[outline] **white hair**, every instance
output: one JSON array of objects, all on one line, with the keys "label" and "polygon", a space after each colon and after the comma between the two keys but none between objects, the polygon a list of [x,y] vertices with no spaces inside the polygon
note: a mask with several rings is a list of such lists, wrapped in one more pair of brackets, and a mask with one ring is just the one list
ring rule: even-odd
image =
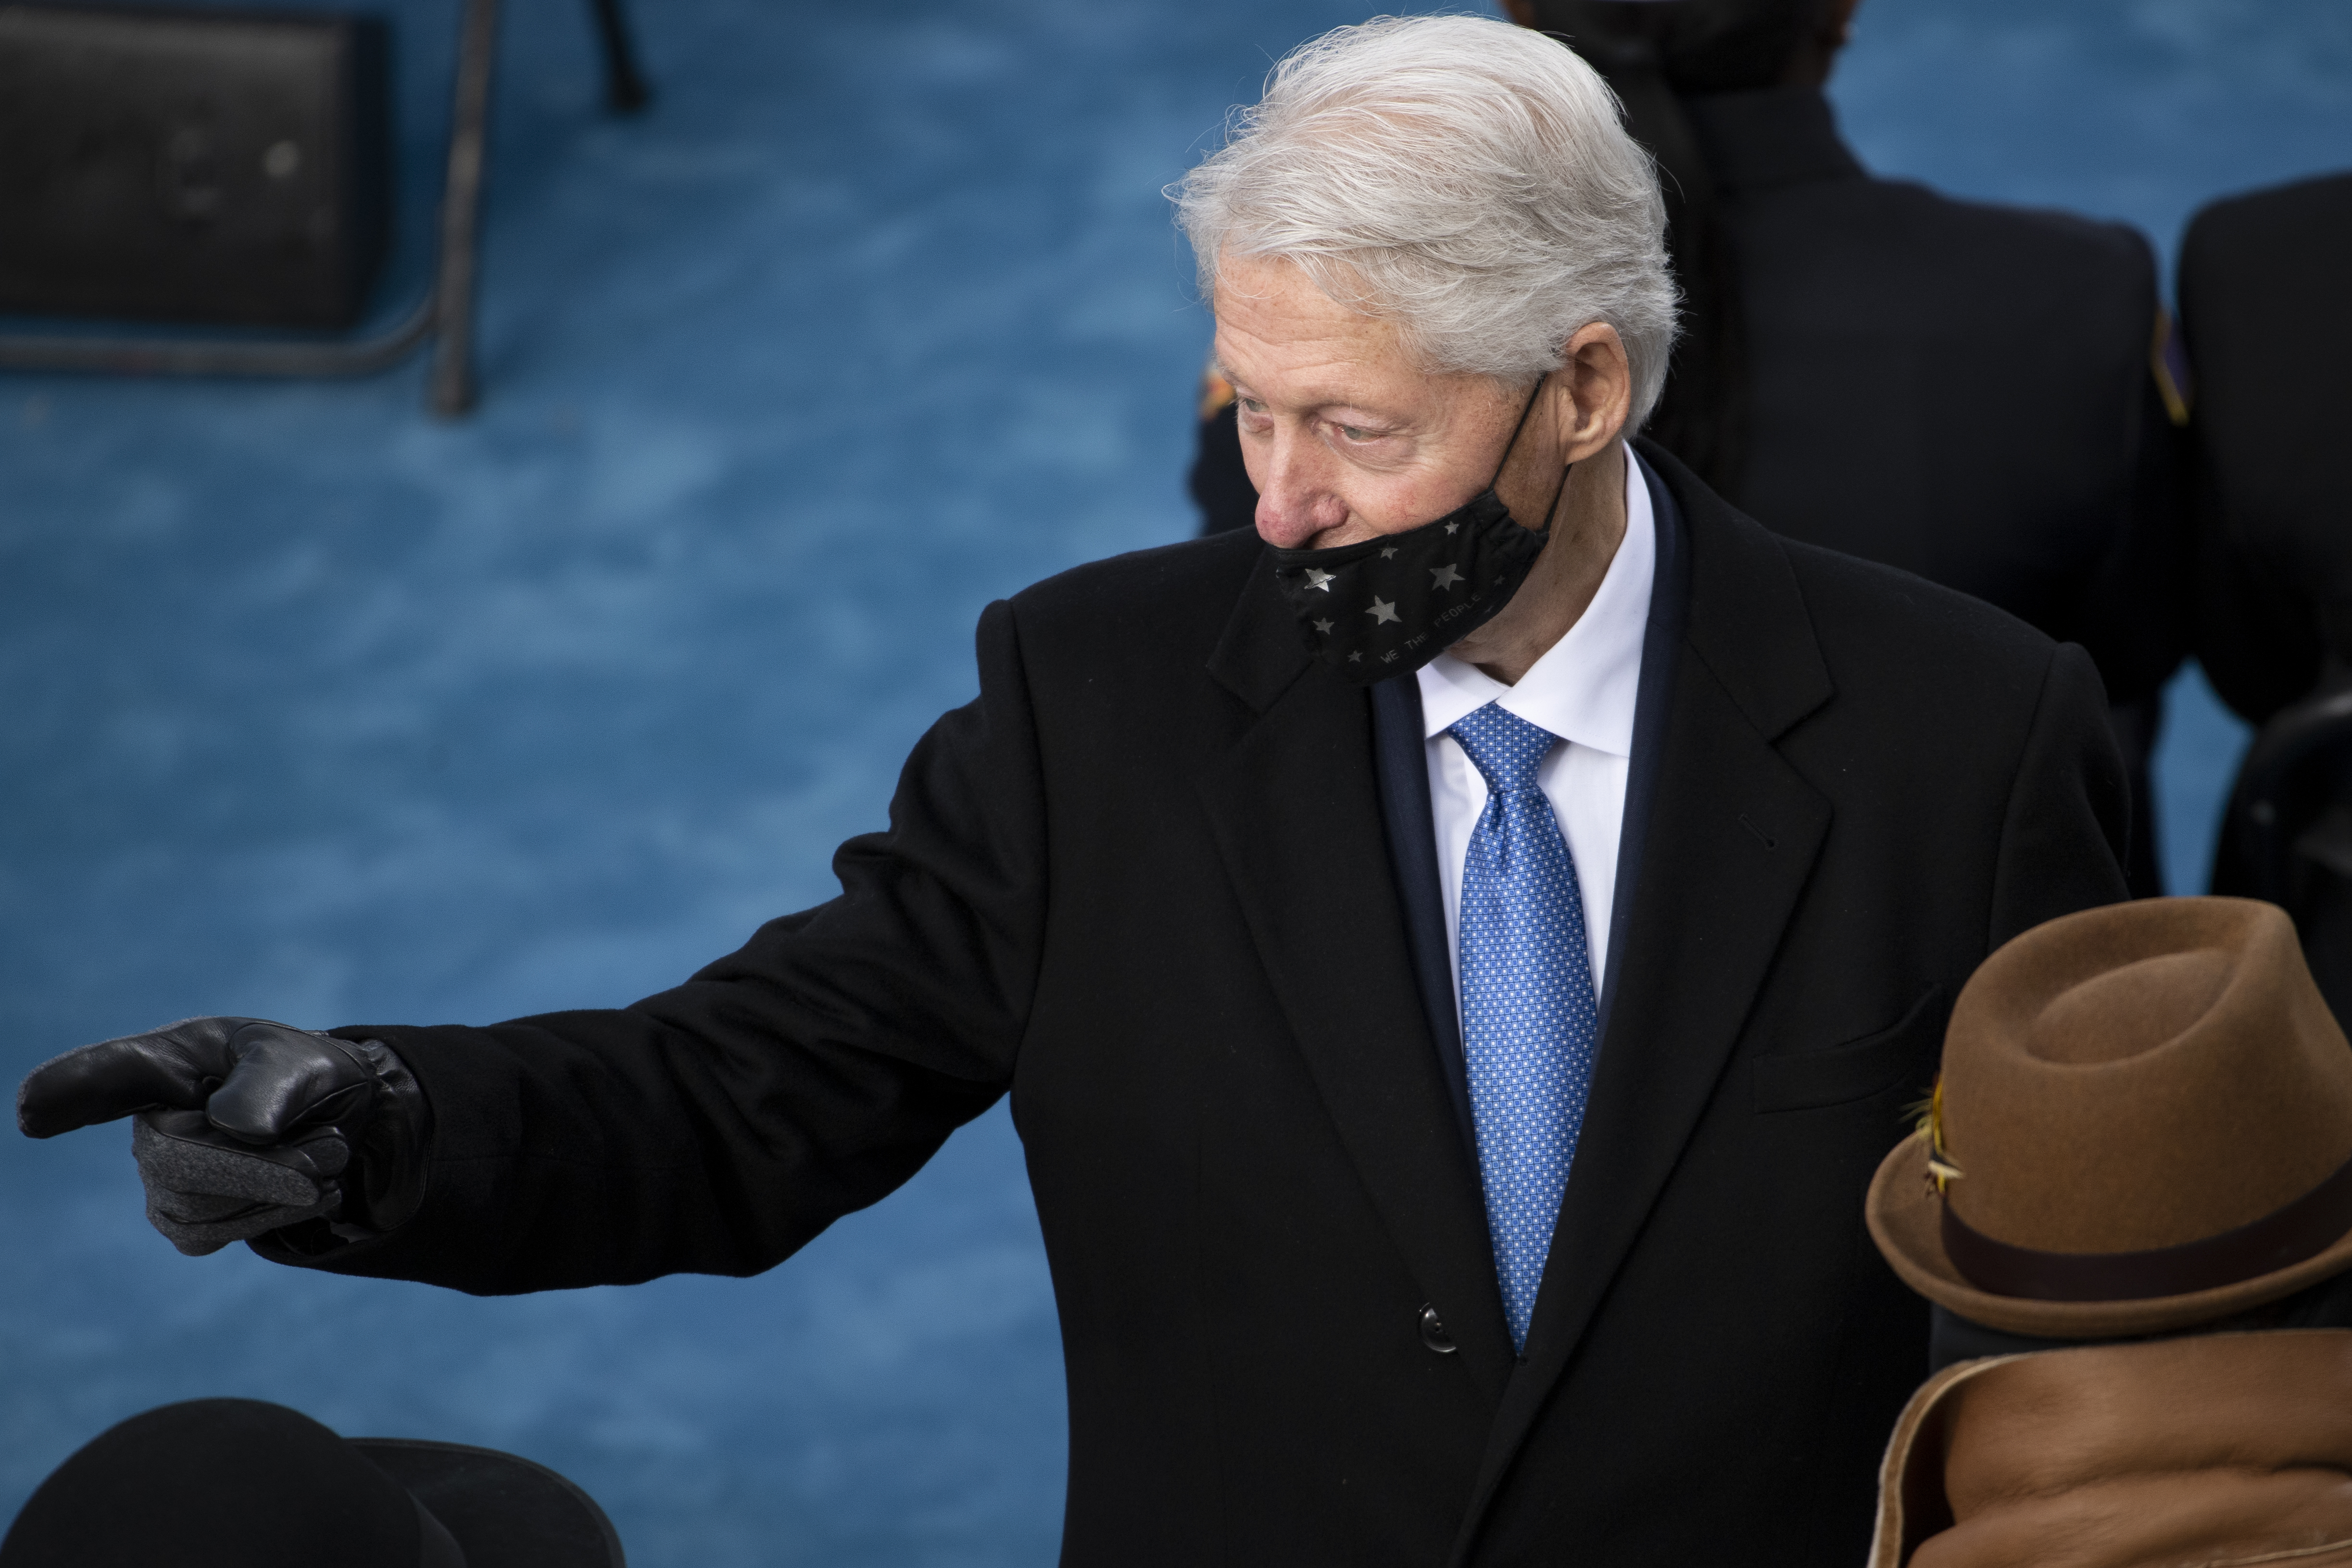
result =
[{"label": "white hair", "polygon": [[1616,97],[1593,70],[1554,39],[1496,19],[1443,16],[1381,18],[1333,30],[1296,48],[1274,68],[1260,103],[1234,115],[1226,144],[1168,190],[1194,251],[1203,294],[1213,292],[1223,255],[1291,260],[1334,302],[1396,322],[1407,351],[1433,372],[1481,374],[1520,386],[1559,366],[1566,340],[1596,320],[1614,328],[1629,356],[1633,383],[1631,431],[1656,403],[1675,329],[1675,296],[1664,246],[1664,213],[1652,159],[1622,127]]}]

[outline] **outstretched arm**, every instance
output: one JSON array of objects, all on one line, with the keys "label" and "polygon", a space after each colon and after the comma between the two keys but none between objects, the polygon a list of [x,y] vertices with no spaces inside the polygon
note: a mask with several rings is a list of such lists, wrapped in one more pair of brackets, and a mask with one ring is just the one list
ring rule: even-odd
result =
[{"label": "outstretched arm", "polygon": [[255,1243],[266,1257],[342,1272],[413,1279],[486,1294],[642,1280],[673,1270],[745,1274],[773,1265],[843,1214],[876,1201],[911,1176],[956,1127],[985,1110],[1007,1087],[1030,1006],[1044,919],[1044,813],[1035,739],[1013,611],[997,603],[980,622],[981,697],[939,720],[906,763],[886,831],[850,840],[835,857],[843,892],[829,904],[765,925],[745,946],[675,988],[621,1009],[550,1014],[483,1028],[376,1026],[332,1030],[343,1041],[379,1040],[414,1075],[431,1119],[419,1206],[405,1221],[376,1237],[317,1218],[275,1230]]}]

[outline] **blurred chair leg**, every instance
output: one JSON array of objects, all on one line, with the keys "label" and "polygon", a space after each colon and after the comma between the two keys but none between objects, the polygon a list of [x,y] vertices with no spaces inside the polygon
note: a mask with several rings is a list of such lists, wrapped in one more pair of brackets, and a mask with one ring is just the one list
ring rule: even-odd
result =
[{"label": "blurred chair leg", "polygon": [[430,407],[439,417],[457,417],[471,410],[477,396],[473,352],[479,210],[485,172],[487,132],[498,19],[497,0],[467,0],[458,58],[446,179],[441,212]]},{"label": "blurred chair leg", "polygon": [[651,100],[651,90],[637,65],[634,46],[621,0],[591,0],[603,46],[605,67],[608,106],[616,112],[628,113],[639,110]]}]

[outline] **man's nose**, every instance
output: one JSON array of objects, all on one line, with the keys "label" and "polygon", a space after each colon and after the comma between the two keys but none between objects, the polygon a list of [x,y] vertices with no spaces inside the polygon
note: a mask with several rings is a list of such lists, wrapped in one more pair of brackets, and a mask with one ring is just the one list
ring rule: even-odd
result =
[{"label": "man's nose", "polygon": [[1348,504],[1329,488],[1328,475],[1310,437],[1276,427],[1267,445],[1259,481],[1259,500],[1255,514],[1255,527],[1262,538],[1279,549],[1305,548],[1319,534],[1344,523],[1349,512]]}]

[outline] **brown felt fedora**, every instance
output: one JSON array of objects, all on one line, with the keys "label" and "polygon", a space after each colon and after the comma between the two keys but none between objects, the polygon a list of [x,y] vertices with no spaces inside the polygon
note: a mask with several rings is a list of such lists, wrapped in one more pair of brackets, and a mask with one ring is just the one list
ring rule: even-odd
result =
[{"label": "brown felt fedora", "polygon": [[1948,1030],[1935,1105],[1925,1124],[1883,1161],[1865,1199],[1868,1226],[1882,1253],[1910,1287],[1960,1316],[1997,1330],[2051,1338],[2115,1337],[2170,1332],[2271,1302],[2352,1267],[2352,1050],[2310,978],[2291,921],[2275,906],[2246,899],[2180,898],[2136,901],[2061,917],[2019,936],[1986,959],[1961,992]]}]

